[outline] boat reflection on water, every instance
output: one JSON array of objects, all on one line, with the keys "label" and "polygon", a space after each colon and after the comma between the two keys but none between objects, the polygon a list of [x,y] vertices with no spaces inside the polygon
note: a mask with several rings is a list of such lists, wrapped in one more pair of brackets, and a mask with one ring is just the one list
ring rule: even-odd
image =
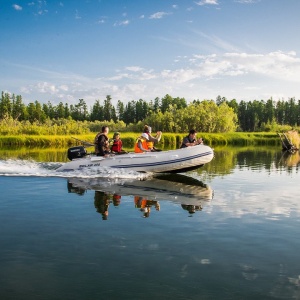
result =
[{"label": "boat reflection on water", "polygon": [[146,218],[149,217],[152,210],[160,211],[162,201],[170,201],[179,205],[190,214],[201,211],[207,202],[213,199],[213,191],[209,186],[198,180],[188,176],[177,174],[170,174],[166,175],[159,175],[145,180],[125,179],[87,178],[68,178],[68,191],[83,196],[86,190],[95,190],[94,202],[96,210],[102,215],[103,220],[107,220],[108,216],[108,209],[111,204],[116,207],[120,205],[122,196],[133,196],[134,200],[134,206],[142,212],[142,216]]}]

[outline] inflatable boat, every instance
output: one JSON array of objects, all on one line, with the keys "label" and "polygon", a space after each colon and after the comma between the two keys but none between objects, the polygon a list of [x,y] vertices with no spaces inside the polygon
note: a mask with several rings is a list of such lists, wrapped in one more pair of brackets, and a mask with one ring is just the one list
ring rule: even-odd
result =
[{"label": "inflatable boat", "polygon": [[59,167],[56,171],[70,171],[91,168],[103,168],[107,167],[114,168],[120,168],[142,172],[164,173],[173,172],[182,172],[200,167],[208,163],[213,159],[214,155],[213,149],[206,145],[201,144],[199,145],[179,149],[166,151],[139,153],[134,153],[130,152],[125,154],[117,155],[109,155],[105,157],[88,154],[83,146],[75,147],[68,149],[68,157],[71,161],[66,163]]}]

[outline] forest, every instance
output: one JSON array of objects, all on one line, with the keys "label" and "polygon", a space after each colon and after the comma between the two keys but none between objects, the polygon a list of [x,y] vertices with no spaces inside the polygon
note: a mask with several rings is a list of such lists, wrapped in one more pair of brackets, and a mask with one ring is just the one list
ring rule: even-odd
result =
[{"label": "forest", "polygon": [[34,128],[55,126],[61,130],[67,128],[63,133],[57,131],[53,134],[71,134],[70,127],[75,127],[75,133],[83,133],[99,131],[99,124],[107,124],[121,131],[140,131],[144,124],[150,124],[156,130],[167,132],[181,133],[186,132],[191,128],[195,128],[200,132],[216,133],[229,132],[265,132],[294,129],[298,129],[300,125],[300,101],[290,97],[287,101],[270,99],[266,100],[238,101],[236,99],[228,100],[224,97],[219,96],[214,100],[194,100],[189,103],[183,98],[178,97],[174,98],[168,94],[161,98],[156,97],[153,101],[146,101],[142,99],[126,101],[118,100],[116,106],[112,105],[112,97],[108,94],[104,100],[96,100],[90,108],[83,99],[79,99],[77,104],[71,104],[60,102],[56,106],[50,102],[41,103],[37,100],[27,104],[23,103],[22,96],[8,93],[1,91],[0,110],[1,134],[16,134],[12,130],[13,125],[29,129],[23,134],[39,134]]}]

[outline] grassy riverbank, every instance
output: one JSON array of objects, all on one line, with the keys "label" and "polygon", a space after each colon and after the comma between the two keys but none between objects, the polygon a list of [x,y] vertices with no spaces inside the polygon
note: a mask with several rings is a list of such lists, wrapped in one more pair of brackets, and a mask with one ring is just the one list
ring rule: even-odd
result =
[{"label": "grassy riverbank", "polygon": [[[0,147],[9,146],[28,146],[51,147],[67,147],[80,144],[76,139],[93,142],[95,135],[94,133],[90,134],[74,135],[75,136],[66,135],[22,135],[0,136]],[[197,137],[203,137],[206,144],[213,146],[218,145],[236,145],[240,146],[253,145],[280,145],[281,143],[279,138],[276,133],[265,132],[251,133],[233,132],[235,133],[198,133]],[[159,145],[174,147],[175,148],[179,146],[182,139],[187,134],[169,133],[163,133],[163,135]],[[125,147],[133,147],[135,141],[139,134],[134,132],[125,132],[121,134],[121,138]],[[112,139],[113,133],[109,133],[109,137]]]}]

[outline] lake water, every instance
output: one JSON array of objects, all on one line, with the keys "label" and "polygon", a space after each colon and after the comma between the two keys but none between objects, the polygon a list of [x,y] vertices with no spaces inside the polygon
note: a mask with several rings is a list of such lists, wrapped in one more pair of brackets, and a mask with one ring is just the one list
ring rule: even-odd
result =
[{"label": "lake water", "polygon": [[61,163],[50,160],[39,159],[38,151],[28,150],[26,156],[18,157],[14,152],[0,151],[0,184],[1,188],[0,233],[0,299],[257,299],[300,299],[300,246],[299,153],[288,156],[283,155],[278,149],[234,148],[215,149],[215,158],[211,163],[193,172],[178,175],[154,177],[133,172],[106,170],[102,172],[89,171],[84,174],[77,172],[56,175],[55,170]]}]

